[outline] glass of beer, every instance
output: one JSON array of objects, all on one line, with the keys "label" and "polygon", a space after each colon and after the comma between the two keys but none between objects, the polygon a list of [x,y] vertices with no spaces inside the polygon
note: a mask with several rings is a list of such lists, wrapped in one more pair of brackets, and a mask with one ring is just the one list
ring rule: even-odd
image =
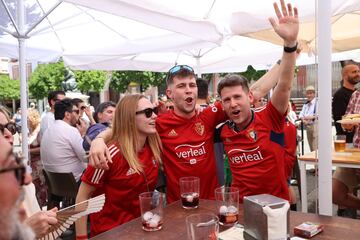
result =
[{"label": "glass of beer", "polygon": [[219,223],[224,226],[231,226],[238,222],[239,213],[238,208],[239,210],[239,192],[238,188],[230,187],[221,187],[215,189],[215,199],[216,197],[218,215],[219,219]]},{"label": "glass of beer", "polygon": [[346,141],[346,135],[338,135],[334,136],[334,144],[335,152],[343,152],[345,151]]},{"label": "glass of beer", "polygon": [[141,213],[142,222],[142,226],[143,230],[148,231],[156,231],[162,229],[163,221],[163,197],[162,193],[155,191],[153,192],[145,192],[140,194],[139,197]]},{"label": "glass of beer", "polygon": [[198,208],[199,202],[200,183],[200,179],[197,177],[183,177],[179,179],[180,191],[182,203],[182,207],[186,209],[191,209]]}]

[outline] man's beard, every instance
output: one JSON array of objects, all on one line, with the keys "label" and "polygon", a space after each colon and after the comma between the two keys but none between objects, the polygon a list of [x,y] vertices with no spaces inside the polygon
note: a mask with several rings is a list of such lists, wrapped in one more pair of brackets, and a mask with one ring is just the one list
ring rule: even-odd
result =
[{"label": "man's beard", "polygon": [[348,82],[353,85],[355,85],[360,82],[360,79],[358,78],[348,78]]},{"label": "man's beard", "polygon": [[30,240],[35,239],[35,235],[34,233],[28,225],[21,223],[19,216],[19,205],[23,198],[21,193],[19,197],[19,198],[10,211],[6,212],[0,209],[0,239],[23,240]]},{"label": "man's beard", "polygon": [[1,228],[0,235],[0,239],[23,240],[30,240],[35,239],[35,235],[31,228],[25,224],[21,223],[18,216],[18,211],[17,206],[13,206],[15,207],[10,211],[8,216],[2,212],[0,212],[0,224]]}]

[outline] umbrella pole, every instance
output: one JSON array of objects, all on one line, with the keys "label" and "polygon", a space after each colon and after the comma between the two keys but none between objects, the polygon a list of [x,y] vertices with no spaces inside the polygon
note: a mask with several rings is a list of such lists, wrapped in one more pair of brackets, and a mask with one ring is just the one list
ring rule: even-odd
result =
[{"label": "umbrella pole", "polygon": [[22,154],[24,158],[24,163],[28,166],[29,155],[28,146],[28,130],[27,117],[28,97],[27,84],[26,73],[25,50],[25,36],[23,35],[24,31],[24,19],[25,13],[24,8],[24,4],[23,0],[18,0],[18,20],[19,34],[18,38],[19,46],[19,64],[20,80],[21,112],[21,121],[22,129],[21,133],[22,137]]},{"label": "umbrella pole", "polygon": [[331,121],[331,98],[332,100],[331,91],[331,47],[331,1],[323,0],[319,0],[317,9],[318,13],[318,36],[319,40],[318,45],[318,51],[319,55],[318,60],[318,84],[319,88],[318,89],[319,103],[317,108],[319,120],[318,121],[318,156],[319,176],[318,180],[319,192],[319,214],[332,216],[332,139],[331,128],[332,130]]}]

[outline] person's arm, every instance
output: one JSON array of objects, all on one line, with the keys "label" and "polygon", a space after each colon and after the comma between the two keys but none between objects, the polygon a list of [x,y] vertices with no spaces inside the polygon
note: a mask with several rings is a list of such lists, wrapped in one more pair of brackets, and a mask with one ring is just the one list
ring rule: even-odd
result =
[{"label": "person's arm", "polygon": [[96,124],[96,120],[95,122],[92,112],[90,108],[90,106],[87,106],[84,111],[87,116],[88,117],[90,121],[90,125]]},{"label": "person's arm", "polygon": [[[275,31],[284,41],[284,47],[292,48],[297,45],[297,37],[299,29],[298,13],[297,8],[292,8],[291,4],[285,5],[284,0],[281,0],[281,11],[279,10],[278,5],[274,2],[274,9],[278,18],[278,23],[272,18],[268,18]],[[296,51],[290,52],[285,52],[284,50],[283,54],[279,71],[280,71],[280,76],[278,84],[275,88],[274,93],[271,100],[273,105],[279,113],[285,113],[288,107],[288,103],[290,98],[291,86],[294,75],[296,56]]]},{"label": "person's arm", "polygon": [[[95,187],[88,184],[84,182],[82,182],[79,189],[76,199],[76,204],[87,200],[92,196],[92,194],[96,189]],[[76,231],[76,236],[82,239],[87,239],[87,216],[84,216],[76,221],[75,225]]]},{"label": "person's arm", "polygon": [[279,77],[279,74],[280,64],[276,63],[270,70],[254,83],[250,86],[250,91],[253,93],[254,101],[255,102],[263,97],[267,94],[269,93],[270,89],[271,89],[275,86],[278,81]]},{"label": "person's arm", "polygon": [[109,162],[112,163],[110,153],[107,146],[106,147],[106,142],[110,141],[112,130],[110,129],[106,129],[106,130],[100,133],[91,143],[89,155],[89,164],[95,168],[108,170],[107,169],[109,168],[107,163]]},{"label": "person's arm", "polygon": [[32,215],[26,219],[25,219],[24,223],[30,227],[33,231],[35,234],[37,238],[39,238],[45,234],[46,234],[52,225],[57,225],[58,221],[56,217],[56,212],[58,211],[57,207],[47,211],[40,211]]},{"label": "person's arm", "polygon": [[70,144],[76,155],[78,159],[82,162],[86,161],[85,160],[85,157],[86,155],[85,151],[82,146],[82,142],[83,140],[79,132],[77,131],[73,131],[75,132],[69,132],[69,138]]}]

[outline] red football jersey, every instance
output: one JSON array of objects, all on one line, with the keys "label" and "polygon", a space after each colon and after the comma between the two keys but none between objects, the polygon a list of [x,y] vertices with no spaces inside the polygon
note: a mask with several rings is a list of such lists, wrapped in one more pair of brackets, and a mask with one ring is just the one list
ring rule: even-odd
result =
[{"label": "red football jersey", "polygon": [[206,108],[200,113],[189,119],[178,116],[172,111],[157,118],[157,129],[163,144],[163,158],[164,170],[166,175],[167,193],[167,199],[168,203],[181,199],[180,198],[179,178],[187,176],[195,176],[200,178],[200,198],[207,199],[214,199],[214,189],[218,186],[218,182],[216,170],[216,166],[213,143],[214,131],[217,124],[225,120],[225,115],[219,102]]},{"label": "red football jersey", "polygon": [[146,144],[144,150],[137,155],[144,168],[144,174],[138,174],[130,167],[120,152],[118,146],[110,143],[109,148],[113,163],[109,165],[109,170],[96,169],[89,165],[82,177],[82,181],[97,188],[94,195],[105,193],[106,199],[103,209],[99,212],[90,215],[91,229],[91,236],[94,236],[131,220],[140,216],[139,195],[140,193],[154,190],[157,182],[158,171],[159,167],[158,163],[154,160],[152,152],[148,144]]},{"label": "red football jersey", "polygon": [[297,139],[297,131],[295,125],[290,122],[291,121],[286,120],[284,127],[285,143],[285,175],[287,179],[291,177],[292,170],[296,159],[296,154],[297,142],[296,137]]},{"label": "red football jersey", "polygon": [[228,158],[233,179],[232,186],[239,188],[240,200],[242,202],[244,196],[247,196],[266,193],[285,199],[289,199],[288,189],[285,176],[284,161],[284,136],[283,132],[285,116],[279,113],[270,102],[267,107],[252,112],[253,118],[250,124],[244,129],[238,132],[229,126],[232,124],[226,124],[223,128],[221,135]]}]

